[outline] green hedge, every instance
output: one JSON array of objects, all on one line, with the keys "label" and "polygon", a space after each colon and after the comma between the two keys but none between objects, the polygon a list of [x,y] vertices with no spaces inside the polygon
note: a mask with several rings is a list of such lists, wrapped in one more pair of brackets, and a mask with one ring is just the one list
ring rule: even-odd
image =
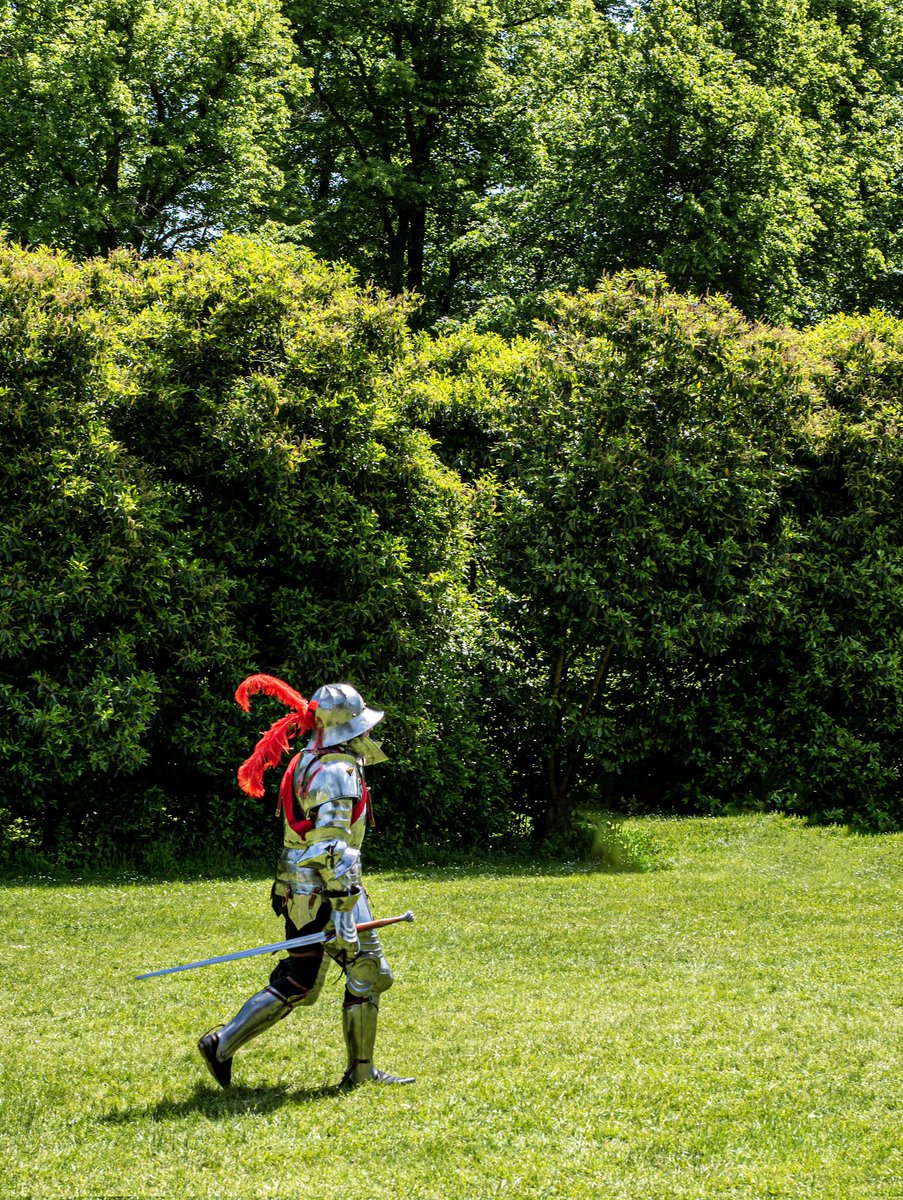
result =
[{"label": "green hedge", "polygon": [[0,433],[4,463],[0,653],[0,735],[7,778],[0,813],[7,834],[55,851],[145,853],[164,844],[194,855],[212,844],[250,855],[273,840],[270,802],[249,802],[236,788],[234,770],[279,708],[262,699],[249,721],[230,699],[243,675],[267,670],[307,693],[329,678],[349,678],[389,714],[384,731],[393,762],[373,777],[382,820],[372,849],[384,855],[417,845],[485,843],[530,825],[538,836],[566,828],[579,805],[711,812],[758,804],[879,829],[902,824],[898,725],[903,697],[903,566],[900,521],[903,325],[889,318],[837,319],[804,334],[751,325],[724,300],[676,296],[657,275],[620,276],[576,297],[554,297],[532,337],[510,340],[465,329],[435,339],[410,332],[408,308],[301,252],[226,237],[213,252],[145,262],[123,253],[81,265],[49,252],[5,249],[0,264]]},{"label": "green hedge", "polygon": [[516,800],[540,831],[553,832],[581,802],[642,811],[722,812],[751,806],[774,807],[869,828],[897,828],[903,819],[899,725],[903,688],[900,493],[902,323],[887,317],[835,320],[804,335],[750,323],[723,300],[677,296],[658,275],[640,273],[604,281],[595,292],[552,298],[534,337],[511,342],[461,332],[423,345],[409,395],[413,410],[436,437],[446,461],[475,481],[484,519],[472,563],[482,607],[493,620],[494,645],[481,662],[500,752],[512,768]]},{"label": "green hedge", "polygon": [[407,835],[426,841],[462,822],[485,834],[505,819],[483,784],[492,780],[467,667],[479,618],[464,585],[468,497],[458,478],[439,464],[427,437],[406,418],[392,383],[409,338],[404,307],[355,287],[348,274],[299,254],[273,253],[245,241],[225,239],[215,253],[145,263],[123,254],[81,267],[50,253],[6,251],[2,273],[3,452],[7,467],[2,555],[5,601],[0,629],[0,727],[7,765],[6,813],[51,847],[77,840],[142,846],[166,837],[195,851],[213,841],[250,848],[272,836],[272,805],[247,801],[235,786],[234,772],[264,725],[280,711],[262,700],[249,721],[230,699],[241,677],[258,669],[281,675],[307,694],[329,678],[349,678],[388,713],[385,730],[394,765],[372,780],[388,827],[403,809]]}]

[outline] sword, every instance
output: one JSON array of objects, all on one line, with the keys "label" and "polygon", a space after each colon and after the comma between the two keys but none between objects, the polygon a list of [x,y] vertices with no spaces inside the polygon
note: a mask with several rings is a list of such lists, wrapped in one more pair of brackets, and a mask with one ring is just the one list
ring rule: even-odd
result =
[{"label": "sword", "polygon": [[[287,940],[197,961],[187,964],[159,970],[136,976],[136,981],[189,970],[219,963],[237,960],[279,951],[328,942],[335,937],[334,933],[328,934],[322,931]],[[410,910],[402,915],[365,922],[355,925],[358,933],[402,922],[410,922],[414,920],[414,913]]]}]

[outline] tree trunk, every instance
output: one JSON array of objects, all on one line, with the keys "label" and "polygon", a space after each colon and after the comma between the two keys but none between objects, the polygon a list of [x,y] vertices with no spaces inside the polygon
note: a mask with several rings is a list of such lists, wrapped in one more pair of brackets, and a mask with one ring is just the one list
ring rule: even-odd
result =
[{"label": "tree trunk", "polygon": [[394,295],[402,294],[405,284],[406,254],[408,242],[408,215],[397,208],[395,221],[387,207],[383,214],[383,223],[386,234],[387,254],[386,258],[387,268],[385,282],[388,290]]},{"label": "tree trunk", "polygon": [[547,748],[543,763],[543,771],[531,798],[531,809],[533,816],[533,840],[538,844],[544,841],[567,821],[568,799],[566,791],[561,787],[560,776],[559,744],[561,729],[560,707],[556,703],[560,697],[562,684],[566,671],[565,650],[557,649],[552,654],[549,671],[549,697],[554,707],[555,715],[550,727],[542,731],[541,741]]},{"label": "tree trunk", "polygon": [[[561,733],[562,687],[566,672],[565,651],[559,650],[553,655],[550,671],[550,698],[555,702],[556,714],[553,728],[547,731],[546,742],[548,748],[544,761],[544,776],[536,789],[531,806],[534,821],[533,836],[536,843],[540,843],[556,833],[567,831],[573,816],[572,789],[577,770],[584,757],[584,748],[581,743],[579,729],[569,745],[569,753],[565,756]],[[587,718],[608,674],[613,656],[614,646],[608,646],[599,660],[596,671],[580,709],[580,721]]]},{"label": "tree trunk", "polygon": [[408,232],[407,275],[407,290],[412,291],[422,291],[424,272],[426,224],[426,203],[421,203],[412,211]]},{"label": "tree trunk", "polygon": [[557,787],[547,786],[543,793],[544,803],[534,810],[533,827],[533,840],[536,845],[540,845],[555,834],[566,830],[570,823],[573,811],[569,793],[563,792]]}]

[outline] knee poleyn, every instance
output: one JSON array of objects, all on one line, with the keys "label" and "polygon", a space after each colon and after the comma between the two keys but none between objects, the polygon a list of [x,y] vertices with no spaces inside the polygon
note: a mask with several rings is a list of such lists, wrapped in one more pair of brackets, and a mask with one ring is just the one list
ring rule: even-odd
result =
[{"label": "knee poleyn", "polygon": [[377,997],[391,987],[394,977],[385,958],[378,958],[367,955],[359,955],[349,964],[346,987],[353,995],[359,998]]}]

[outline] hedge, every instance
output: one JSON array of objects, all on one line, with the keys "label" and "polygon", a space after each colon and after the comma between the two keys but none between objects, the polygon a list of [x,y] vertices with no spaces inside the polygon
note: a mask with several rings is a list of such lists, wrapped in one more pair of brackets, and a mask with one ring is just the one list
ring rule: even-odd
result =
[{"label": "hedge", "polygon": [[274,837],[270,807],[238,792],[233,771],[277,710],[261,700],[249,721],[230,699],[243,675],[267,670],[308,694],[324,681],[348,678],[388,714],[384,732],[393,762],[373,775],[381,815],[376,852],[445,844],[494,846],[527,827],[544,838],[571,826],[580,805],[716,813],[753,805],[884,829],[901,825],[899,726],[903,693],[903,570],[899,503],[903,324],[885,316],[835,319],[803,334],[749,323],[723,299],[676,296],[656,274],[620,275],[579,296],[552,296],[533,335],[509,340],[465,328],[435,337],[411,332],[409,303],[361,287],[347,270],[298,251],[226,236],[214,251],[146,262],[124,253],[82,264],[44,250],[4,249],[0,263],[0,428],[4,468],[0,645],[0,735],[7,778],[0,813],[7,840],[21,838],[59,855],[99,851],[138,855],[165,844],[192,855],[213,844],[254,855]]}]

